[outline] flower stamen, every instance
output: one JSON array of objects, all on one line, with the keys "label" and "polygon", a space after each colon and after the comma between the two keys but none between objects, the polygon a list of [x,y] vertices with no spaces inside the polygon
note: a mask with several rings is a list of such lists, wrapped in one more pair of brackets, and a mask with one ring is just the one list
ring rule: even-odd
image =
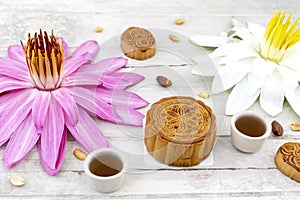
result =
[{"label": "flower stamen", "polygon": [[268,24],[264,35],[264,39],[261,45],[260,53],[263,58],[270,60],[277,63],[281,61],[286,54],[290,48],[300,41],[300,29],[295,31],[296,26],[297,26],[300,19],[299,17],[291,26],[291,22],[292,12],[287,19],[284,24],[284,20],[286,16],[286,12],[277,11],[276,14],[272,13],[272,17]]},{"label": "flower stamen", "polygon": [[28,39],[26,45],[23,45],[22,40],[21,42],[25,55],[28,68],[32,79],[37,88],[44,90],[52,90],[60,86],[62,76],[64,68],[64,52],[62,47],[63,45],[63,40],[61,45],[55,36],[54,37],[53,30],[50,38],[48,35],[46,31],[45,31],[43,36],[41,29],[39,34],[35,33],[33,39],[28,33]]}]

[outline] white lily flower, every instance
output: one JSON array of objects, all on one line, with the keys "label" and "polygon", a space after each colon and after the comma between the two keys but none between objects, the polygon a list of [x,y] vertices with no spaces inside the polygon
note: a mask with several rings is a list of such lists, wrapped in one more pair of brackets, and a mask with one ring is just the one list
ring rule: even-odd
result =
[{"label": "white lily flower", "polygon": [[[237,22],[235,18],[233,22],[234,25],[226,41],[213,51],[210,55],[215,64],[217,69],[217,73],[214,78],[212,88],[212,93],[219,93],[233,88],[228,97],[225,112],[228,116],[236,113],[247,109],[259,98],[260,105],[263,110],[272,116],[279,114],[283,109],[284,96],[296,113],[300,116],[300,88],[299,84],[300,76],[300,29],[295,30],[300,18],[299,18],[291,25],[291,13],[285,21],[286,12],[277,11],[272,17],[267,27],[265,28],[257,24]],[[192,36],[191,41],[198,45],[202,46],[203,41]],[[198,68],[204,76],[205,72]]]}]

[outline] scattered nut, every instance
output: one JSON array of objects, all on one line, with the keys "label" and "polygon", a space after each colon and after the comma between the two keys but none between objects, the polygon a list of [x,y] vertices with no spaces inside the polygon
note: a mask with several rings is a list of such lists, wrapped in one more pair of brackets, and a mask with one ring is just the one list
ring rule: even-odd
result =
[{"label": "scattered nut", "polygon": [[20,187],[24,185],[25,185],[26,182],[24,178],[20,176],[12,176],[10,180],[11,184],[15,186]]},{"label": "scattered nut", "polygon": [[171,79],[170,81],[168,78],[167,78],[163,76],[157,76],[156,79],[159,84],[163,87],[168,87],[172,85]]},{"label": "scattered nut", "polygon": [[199,92],[198,95],[200,97],[206,99],[209,97],[209,93],[207,92]]},{"label": "scattered nut", "polygon": [[172,41],[177,42],[179,41],[179,38],[176,36],[172,34],[170,34],[169,37]]},{"label": "scattered nut", "polygon": [[174,20],[174,23],[177,25],[181,25],[185,23],[183,22],[185,22],[183,18],[178,18]]},{"label": "scattered nut", "polygon": [[295,131],[300,131],[300,122],[292,122],[290,125],[291,129]]},{"label": "scattered nut", "polygon": [[80,149],[76,148],[75,150],[74,148],[73,154],[77,159],[81,160],[85,160],[87,156],[85,152],[84,152]]},{"label": "scattered nut", "polygon": [[99,33],[103,31],[103,27],[99,26],[95,27],[94,31],[97,33]]},{"label": "scattered nut", "polygon": [[280,123],[275,120],[271,123],[272,127],[272,131],[274,134],[274,135],[278,136],[282,136],[284,132],[283,128]]}]

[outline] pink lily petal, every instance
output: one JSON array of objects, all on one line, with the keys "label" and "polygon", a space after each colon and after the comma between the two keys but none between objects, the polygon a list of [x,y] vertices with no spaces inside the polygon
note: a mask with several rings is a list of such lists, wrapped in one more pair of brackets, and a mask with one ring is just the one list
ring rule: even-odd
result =
[{"label": "pink lily petal", "polygon": [[71,75],[65,78],[62,83],[62,86],[69,87],[67,86],[86,85],[102,85],[108,88],[113,88],[117,87],[119,89],[124,89],[128,87],[138,83],[143,80],[144,80],[144,77],[140,75],[134,73],[120,72],[116,72],[112,74],[114,75],[105,75],[97,76],[97,74],[85,73],[80,73],[82,72],[78,73],[74,73]]},{"label": "pink lily petal", "polygon": [[89,62],[85,58],[84,60],[84,55],[80,56],[72,57],[68,57],[64,62],[64,71],[63,78],[67,77],[74,72],[80,68],[80,67]]},{"label": "pink lily petal", "polygon": [[5,149],[3,157],[3,161],[6,168],[10,168],[20,162],[36,144],[40,136],[37,132],[34,126],[33,120],[31,114],[29,114],[15,131],[12,135]]},{"label": "pink lily petal", "polygon": [[148,105],[149,103],[145,100],[136,94],[128,91],[120,90],[114,89],[116,90],[110,90],[104,87],[100,86],[99,85],[96,91],[98,96],[100,97],[107,102],[113,105],[126,106],[130,108],[128,109],[135,109],[144,107]]},{"label": "pink lily petal", "polygon": [[38,148],[41,162],[44,168],[49,174],[54,175],[53,172],[58,172],[61,166],[60,163],[63,160],[64,154],[66,136],[66,132],[64,124],[65,120],[64,119],[64,115],[63,110],[60,105],[56,101],[56,100],[52,98],[46,118],[47,123],[44,124],[43,132],[41,134],[40,141],[38,144]]},{"label": "pink lily petal", "polygon": [[30,89],[26,89],[22,90],[18,90],[7,92],[8,93],[1,94],[0,103],[0,120],[3,113],[7,113],[6,110],[13,104],[10,102],[13,102],[20,98],[21,97],[25,95],[29,96],[30,94]]},{"label": "pink lily petal", "polygon": [[45,121],[47,114],[51,99],[51,94],[52,93],[48,92],[39,91],[34,100],[34,102],[32,108],[32,114],[34,123],[38,133],[41,133],[43,129],[45,122]]},{"label": "pink lily petal", "polygon": [[[91,61],[95,58],[99,51],[99,46],[97,42],[93,40],[89,40],[81,44],[71,55],[72,57],[77,56],[87,55],[86,60],[87,58],[90,62]],[[86,54],[87,53],[89,54]]]},{"label": "pink lily petal", "polygon": [[74,73],[65,78],[64,79],[61,85],[61,86],[66,87],[72,86],[87,85],[101,85],[102,83],[100,79],[99,81],[99,77],[95,74],[87,73],[86,74],[80,73]]},{"label": "pink lily petal", "polygon": [[124,119],[124,122],[119,124],[129,125],[138,126],[143,126],[143,122],[144,116],[143,114],[135,110],[126,108],[127,107],[119,106],[115,106],[114,109],[114,113],[115,113],[123,119]]},{"label": "pink lily petal", "polygon": [[9,58],[0,58],[0,75],[3,75],[17,79],[27,82],[31,81],[28,69],[25,65],[17,61],[13,60]]},{"label": "pink lily petal", "polygon": [[[109,102],[103,99],[100,94],[94,90],[81,87],[76,87],[71,91],[76,102],[90,113],[95,115],[100,118],[104,119],[108,121],[120,124],[133,125],[138,126],[142,125],[142,121],[144,117],[142,114],[134,110],[132,105],[127,102],[130,101],[130,96],[123,98],[124,102],[120,101],[123,103],[118,104],[113,101]],[[133,99],[135,99],[137,103],[140,103],[135,107],[139,107],[147,103],[143,101],[139,102],[139,101],[136,95]],[[129,116],[132,114],[133,116]]]},{"label": "pink lily petal", "polygon": [[27,68],[26,63],[25,54],[24,56],[24,51],[21,45],[13,45],[8,47],[8,57],[21,63],[24,68]]},{"label": "pink lily petal", "polygon": [[84,108],[92,114],[106,120],[117,123],[121,123],[124,121],[120,117],[113,112],[112,106],[108,103],[104,101],[97,96],[95,91],[91,90],[81,87],[75,87],[70,91],[77,104],[78,104]]},{"label": "pink lily petal", "polygon": [[109,147],[109,144],[107,140],[95,122],[87,113],[83,108],[79,107],[79,120],[78,124],[74,127],[66,125],[71,133],[76,140],[78,142],[87,150],[90,152],[95,150],[99,148]]},{"label": "pink lily petal", "polygon": [[6,76],[1,76],[0,74],[0,93],[5,92],[12,90],[21,89],[30,88],[34,87],[32,83],[30,82],[26,82]]},{"label": "pink lily petal", "polygon": [[12,104],[8,107],[1,113],[0,122],[0,146],[1,146],[9,139],[11,135],[19,126],[27,116],[30,111],[32,107],[33,101],[33,99],[36,95],[36,90],[28,90],[22,95],[19,94],[21,93],[15,93],[13,104]]},{"label": "pink lily petal", "polygon": [[[126,65],[127,61],[127,59],[120,57],[116,58],[112,58],[106,59],[94,64],[90,64],[82,65],[76,72],[72,73],[65,77],[62,83],[62,86],[66,86],[85,85],[100,85],[102,81],[101,82],[102,77],[115,71]],[[126,76],[123,76],[127,78],[132,78],[134,83],[141,81],[143,78],[142,76],[138,75],[130,77],[130,75]],[[128,81],[127,85],[131,85],[130,81]],[[121,75],[122,74],[119,74],[119,80]],[[109,77],[110,78],[105,78],[107,79],[111,78]],[[132,74],[134,73],[129,73]]]},{"label": "pink lily petal", "polygon": [[78,117],[79,113],[78,108],[74,99],[70,94],[69,91],[63,88],[62,88],[52,91],[52,93],[55,98],[60,105],[63,109],[64,110],[66,123],[70,124],[71,126],[75,126],[78,122]]},{"label": "pink lily petal", "polygon": [[125,66],[127,66],[126,65],[128,61],[126,58],[120,57],[113,57],[115,58],[110,58],[102,60],[93,64],[89,64],[81,67],[80,69],[80,73],[86,73],[95,74],[99,76],[103,74],[109,74]]},{"label": "pink lily petal", "polygon": [[49,165],[49,161],[43,159],[45,158],[41,157],[42,146],[41,145],[41,140],[39,140],[38,145],[38,149],[40,156],[40,160],[41,164],[46,172],[51,175],[54,176],[59,172],[62,166],[64,159],[65,148],[66,144],[67,136],[67,129],[64,129],[63,133],[62,134],[62,138],[58,152],[58,156],[57,160],[55,164],[55,168],[54,169]]},{"label": "pink lily petal", "polygon": [[103,82],[103,86],[109,88],[113,88],[124,89],[128,87],[136,84],[145,79],[144,78],[144,77],[140,75],[135,73],[125,72],[115,72],[109,75],[104,75],[99,79]]},{"label": "pink lily petal", "polygon": [[68,47],[67,42],[62,39],[64,38],[60,37],[57,37],[58,41],[59,41],[60,45],[62,45],[62,41],[64,41],[64,44],[63,48],[64,52],[64,56],[65,58],[68,57]]},{"label": "pink lily petal", "polygon": [[135,84],[140,82],[140,81],[144,80],[144,77],[140,75],[134,73],[124,72],[120,72],[116,73],[116,72],[112,74],[114,75],[105,75],[97,76],[97,74],[93,74],[89,73],[90,74],[78,73],[73,73],[72,76],[69,76],[64,79],[62,85],[66,87],[80,85],[102,85],[108,88],[112,88],[124,89]]}]

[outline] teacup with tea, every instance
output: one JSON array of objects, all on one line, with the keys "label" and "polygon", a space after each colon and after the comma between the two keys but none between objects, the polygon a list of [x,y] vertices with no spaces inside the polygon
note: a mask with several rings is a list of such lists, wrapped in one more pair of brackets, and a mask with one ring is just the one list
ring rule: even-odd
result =
[{"label": "teacup with tea", "polygon": [[230,126],[231,132],[231,139],[232,143],[238,150],[249,153],[252,153],[260,149],[267,138],[270,135],[271,131],[271,124],[267,123],[265,119],[256,113],[252,111],[245,111],[237,114],[232,117]]},{"label": "teacup with tea", "polygon": [[120,188],[124,180],[125,173],[127,169],[128,164],[126,158],[118,151],[114,149],[110,148],[101,148],[103,149],[98,149],[89,154],[85,160],[84,165],[84,170],[89,182],[94,189],[100,192],[111,192],[115,191]]}]

